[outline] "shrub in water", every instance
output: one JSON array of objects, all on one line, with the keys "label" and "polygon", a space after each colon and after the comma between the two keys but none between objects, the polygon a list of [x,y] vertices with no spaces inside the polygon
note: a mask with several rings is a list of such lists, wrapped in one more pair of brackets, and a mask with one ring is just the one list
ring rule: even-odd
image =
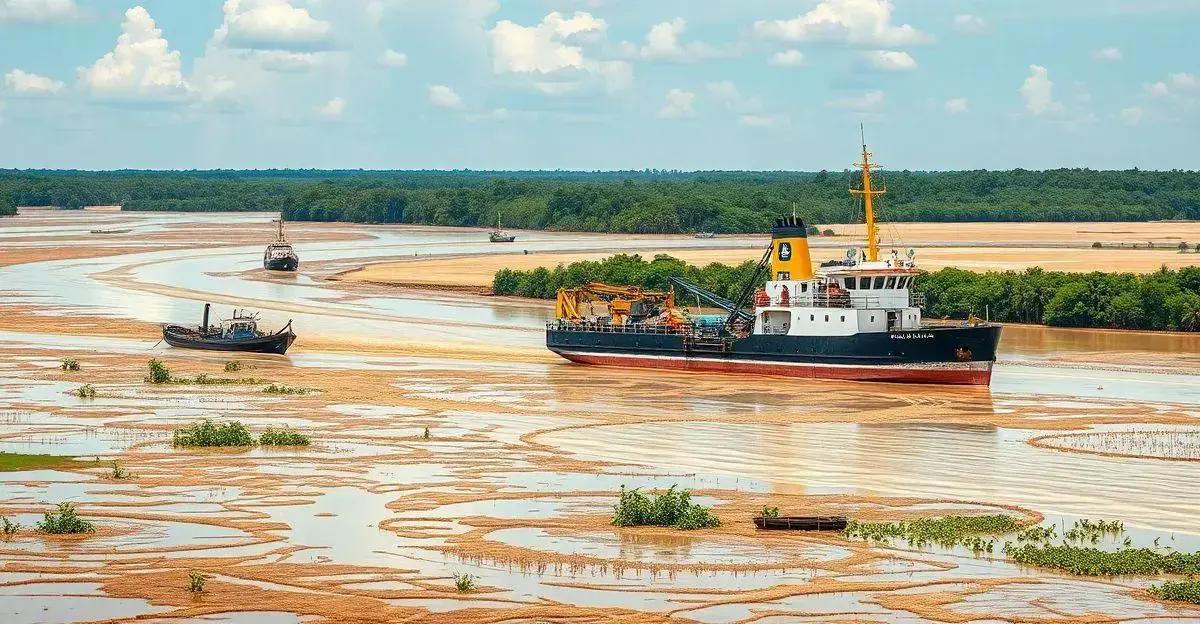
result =
[{"label": "shrub in water", "polygon": [[0,533],[2,533],[5,539],[11,538],[20,528],[20,524],[11,520],[5,516],[0,516]]},{"label": "shrub in water", "polygon": [[459,574],[455,573],[453,576],[456,590],[461,593],[466,593],[472,591],[476,588],[476,581],[475,577],[469,574]]},{"label": "shrub in water", "polygon": [[285,427],[279,430],[273,429],[266,429],[259,437],[259,444],[265,446],[307,446],[311,443],[309,437],[301,433]]},{"label": "shrub in water", "polygon": [[86,384],[76,390],[76,393],[80,398],[91,399],[96,397],[96,391],[94,387],[90,384]]},{"label": "shrub in water", "polygon": [[203,574],[192,570],[189,574],[188,591],[194,593],[199,593],[204,591],[205,584],[207,579]]},{"label": "shrub in water", "polygon": [[234,372],[242,370],[243,367],[240,361],[234,360],[226,363],[224,367],[225,372]]},{"label": "shrub in water", "polygon": [[45,512],[43,520],[37,524],[37,531],[48,534],[70,534],[89,533],[95,530],[93,524],[78,517],[74,503],[64,502],[58,505],[57,512]]},{"label": "shrub in water", "polygon": [[168,383],[171,381],[171,375],[169,370],[164,363],[157,359],[151,359],[148,364],[149,374],[146,378],[146,381],[157,384]]},{"label": "shrub in water", "polygon": [[691,493],[687,490],[678,490],[673,486],[651,498],[642,493],[639,489],[622,486],[619,495],[619,500],[614,509],[612,524],[625,527],[634,526],[672,526],[676,528],[688,530],[720,526],[720,521],[709,510],[690,501]]},{"label": "shrub in water", "polygon": [[71,372],[80,370],[80,365],[78,361],[74,358],[64,358],[62,361],[60,366],[61,370]]},{"label": "shrub in water", "polygon": [[173,446],[182,447],[241,447],[254,445],[254,439],[244,425],[237,421],[217,425],[207,419],[203,421],[175,431],[173,437]]},{"label": "shrub in water", "polygon": [[121,466],[118,462],[114,461],[112,464],[112,468],[108,478],[116,480],[123,480],[132,479],[133,475]]}]

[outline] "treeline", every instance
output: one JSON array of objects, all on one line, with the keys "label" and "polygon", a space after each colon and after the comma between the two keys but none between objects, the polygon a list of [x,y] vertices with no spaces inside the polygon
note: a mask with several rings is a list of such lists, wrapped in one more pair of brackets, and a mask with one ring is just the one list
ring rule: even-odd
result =
[{"label": "treeline", "polygon": [[[1070,327],[1200,331],[1200,267],[1186,267],[1175,271],[1163,269],[1150,275],[1094,272],[1085,274],[1045,271],[1039,268],[1016,271],[978,273],[952,268],[920,274],[914,288],[926,296],[926,313],[932,317],[964,319],[972,315],[1008,322],[1041,323],[1053,326]],[[492,291],[496,294],[550,299],[560,287],[576,287],[593,281],[663,290],[668,288],[667,276],[678,275],[730,299],[735,299],[754,274],[755,263],[750,261],[734,266],[715,263],[699,268],[667,255],[658,255],[648,262],[640,256],[620,254],[600,261],[576,262],[551,269],[541,268],[525,271],[502,269],[494,275]]]},{"label": "treeline", "polygon": [[[128,210],[171,211],[281,211],[292,220],[480,226],[494,225],[499,212],[506,227],[541,229],[659,233],[706,231],[733,233],[766,231],[774,217],[791,211],[793,203],[810,224],[859,221],[862,209],[846,190],[854,181],[852,172],[683,172],[655,170],[615,172],[349,171],[296,170],[155,172],[151,171],[115,171],[109,172],[0,170],[0,212],[11,212],[14,206],[54,206],[76,208],[88,205],[121,204]],[[880,216],[889,221],[1138,221],[1161,219],[1200,219],[1200,171],[1100,171],[1081,169],[887,173],[875,183],[887,185]]]}]

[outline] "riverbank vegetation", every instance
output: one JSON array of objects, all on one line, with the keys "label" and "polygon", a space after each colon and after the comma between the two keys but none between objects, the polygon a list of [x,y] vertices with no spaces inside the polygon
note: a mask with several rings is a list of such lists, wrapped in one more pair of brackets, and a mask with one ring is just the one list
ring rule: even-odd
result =
[{"label": "riverbank vegetation", "polygon": [[61,468],[70,465],[74,462],[73,458],[66,456],[39,454],[12,453],[0,450],[0,472]]},{"label": "riverbank vegetation", "polygon": [[59,504],[56,511],[45,513],[42,521],[38,522],[36,528],[39,532],[46,534],[73,534],[90,533],[96,531],[93,523],[82,519],[78,516],[76,505],[70,502],[64,502]]},{"label": "riverbank vegetation", "polygon": [[[1200,266],[1144,274],[1095,272],[1081,273],[1046,271],[1036,267],[1021,271],[992,271],[979,273],[953,268],[921,273],[914,288],[925,295],[927,316],[941,318],[964,319],[974,315],[1004,322],[1043,323],[1051,326],[1189,331],[1200,331]],[[542,267],[526,271],[502,269],[493,276],[493,294],[552,299],[558,288],[579,286],[594,281],[663,290],[669,287],[667,278],[675,274],[727,298],[735,299],[755,272],[752,260],[735,266],[714,263],[699,268],[667,255],[656,255],[650,262],[638,255],[619,254],[600,261],[580,261],[550,269]]]},{"label": "riverbank vegetation", "polygon": [[[846,192],[852,172],[719,172],[684,172],[660,170],[604,172],[537,171],[406,171],[234,170],[171,172],[125,170],[108,172],[0,170],[0,214],[11,214],[17,206],[56,206],[68,208],[120,204],[127,210],[170,211],[281,211],[291,220],[409,223],[456,226],[492,226],[499,211],[507,227],[614,232],[760,232],[798,203],[808,223],[843,223],[859,219],[861,211]],[[1200,218],[1200,172],[1068,169],[1016,171],[885,172],[881,180],[889,189],[880,214],[889,221],[1132,221]]]}]

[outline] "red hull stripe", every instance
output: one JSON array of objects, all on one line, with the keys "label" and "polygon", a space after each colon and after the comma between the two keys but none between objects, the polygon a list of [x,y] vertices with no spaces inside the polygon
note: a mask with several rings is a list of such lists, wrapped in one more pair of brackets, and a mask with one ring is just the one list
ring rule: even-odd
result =
[{"label": "red hull stripe", "polygon": [[992,362],[952,362],[933,364],[893,365],[848,365],[737,360],[710,358],[601,353],[554,350],[561,356],[573,362],[596,365],[757,374],[777,375],[804,378],[939,384],[990,385]]}]

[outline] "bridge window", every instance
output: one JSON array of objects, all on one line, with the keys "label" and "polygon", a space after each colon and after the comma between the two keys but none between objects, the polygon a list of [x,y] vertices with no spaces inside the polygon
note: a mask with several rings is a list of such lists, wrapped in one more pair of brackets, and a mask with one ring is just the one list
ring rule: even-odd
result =
[{"label": "bridge window", "polygon": [[906,285],[909,278],[907,277],[900,277],[897,284],[897,288],[905,288]]},{"label": "bridge window", "polygon": [[857,289],[857,278],[853,277],[849,277],[844,279],[845,287],[848,289]]},{"label": "bridge window", "polygon": [[782,271],[777,273],[777,281],[786,281],[790,280],[790,272]]},{"label": "bridge window", "polygon": [[896,287],[896,277],[892,276],[887,278],[887,280],[885,288],[892,289]]},{"label": "bridge window", "polygon": [[873,289],[882,289],[884,286],[884,282],[885,280],[883,276],[879,276],[874,278],[874,284]]}]

